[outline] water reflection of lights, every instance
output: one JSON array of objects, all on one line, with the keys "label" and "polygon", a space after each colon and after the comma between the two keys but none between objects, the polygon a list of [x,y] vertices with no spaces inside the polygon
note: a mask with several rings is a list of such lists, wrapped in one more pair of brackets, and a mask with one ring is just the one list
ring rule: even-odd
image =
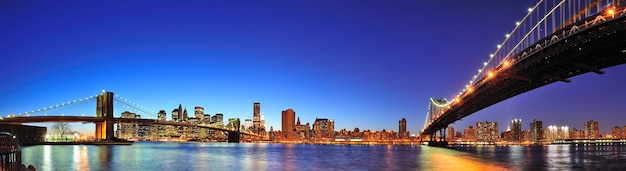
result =
[{"label": "water reflection of lights", "polygon": [[79,146],[77,145],[73,147],[73,158],[74,168],[82,170],[90,170],[89,166],[88,149],[86,146]]},{"label": "water reflection of lights", "polygon": [[43,156],[43,164],[42,168],[53,168],[52,164],[51,149],[50,145],[44,145]]},{"label": "water reflection of lights", "polygon": [[455,155],[454,150],[432,147],[425,147],[421,149],[423,152],[420,159],[423,164],[421,170],[507,170],[506,168],[487,163],[480,162],[480,159],[474,157],[461,155]]}]

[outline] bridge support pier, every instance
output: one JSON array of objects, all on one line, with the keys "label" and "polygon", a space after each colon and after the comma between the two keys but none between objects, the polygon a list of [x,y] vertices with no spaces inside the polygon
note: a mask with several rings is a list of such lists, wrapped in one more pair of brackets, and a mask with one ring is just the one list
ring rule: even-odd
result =
[{"label": "bridge support pier", "polygon": [[114,123],[113,116],[113,100],[114,94],[111,92],[106,92],[98,96],[97,99],[96,116],[104,118],[106,120],[103,122],[96,122],[95,138],[101,140],[108,140],[114,138],[114,131],[113,127]]},{"label": "bridge support pier", "polygon": [[236,131],[229,131],[228,140],[229,143],[239,143],[241,138],[240,131],[240,122],[238,119],[232,123],[236,126]]}]

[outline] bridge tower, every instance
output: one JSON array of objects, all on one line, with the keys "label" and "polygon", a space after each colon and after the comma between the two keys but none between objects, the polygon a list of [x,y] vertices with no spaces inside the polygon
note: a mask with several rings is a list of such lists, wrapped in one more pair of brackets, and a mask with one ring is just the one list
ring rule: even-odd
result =
[{"label": "bridge tower", "polygon": [[102,140],[107,140],[114,137],[114,131],[113,127],[114,123],[113,116],[113,99],[114,95],[113,92],[105,92],[97,97],[96,117],[101,117],[106,120],[103,122],[96,122],[96,127],[95,138]]},{"label": "bridge tower", "polygon": [[236,119],[233,123],[236,129],[236,131],[228,131],[228,141],[229,143],[233,142],[234,143],[238,143],[240,140],[240,120],[238,119]]}]

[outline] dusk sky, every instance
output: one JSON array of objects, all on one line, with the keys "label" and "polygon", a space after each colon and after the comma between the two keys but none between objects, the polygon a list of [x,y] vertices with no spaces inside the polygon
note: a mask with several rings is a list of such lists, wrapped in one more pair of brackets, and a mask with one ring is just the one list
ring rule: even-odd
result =
[{"label": "dusk sky", "polygon": [[[118,2],[0,1],[0,84],[0,116],[29,111],[98,94],[105,89],[155,111],[165,109],[170,120],[172,110],[182,104],[192,116],[194,106],[202,106],[208,114],[223,113],[225,118],[252,118],[253,102],[260,102],[268,128],[281,129],[281,111],[292,107],[303,123],[314,121],[316,117],[335,119],[335,130],[345,129],[398,130],[398,121],[406,117],[408,130],[415,134],[422,129],[428,108],[429,98],[453,98],[466,84],[505,36],[536,2],[532,1],[388,1],[252,1]],[[502,133],[512,119],[522,118],[522,129],[528,129],[531,119],[543,120],[544,128],[550,125],[564,125],[582,130],[586,120],[598,120],[602,133],[610,133],[610,127],[626,125],[626,65],[605,69],[605,75],[591,73],[572,78],[572,83],[558,82],[512,98],[475,113],[452,125],[459,131],[479,121],[496,121]],[[51,115],[82,115],[95,116],[95,100],[47,112]],[[74,123],[74,129],[90,134],[94,132],[93,124]],[[117,104],[115,111],[116,118],[126,109]],[[155,113],[142,118],[156,118]]]}]

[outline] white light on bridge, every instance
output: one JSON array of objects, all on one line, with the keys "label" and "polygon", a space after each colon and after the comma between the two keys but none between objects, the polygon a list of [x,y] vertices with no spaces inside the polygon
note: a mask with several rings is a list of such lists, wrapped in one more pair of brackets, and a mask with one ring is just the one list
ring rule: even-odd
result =
[{"label": "white light on bridge", "polygon": [[528,8],[528,12],[532,12],[533,10],[533,8]]},{"label": "white light on bridge", "polygon": [[485,66],[489,63],[486,62],[484,62],[483,65]]},{"label": "white light on bridge", "polygon": [[497,48],[501,48],[501,45],[499,44],[498,43]]},{"label": "white light on bridge", "polygon": [[521,24],[521,23],[519,21],[514,24],[519,25]]},{"label": "white light on bridge", "polygon": [[510,34],[506,34],[505,37],[508,38],[510,37]]}]

